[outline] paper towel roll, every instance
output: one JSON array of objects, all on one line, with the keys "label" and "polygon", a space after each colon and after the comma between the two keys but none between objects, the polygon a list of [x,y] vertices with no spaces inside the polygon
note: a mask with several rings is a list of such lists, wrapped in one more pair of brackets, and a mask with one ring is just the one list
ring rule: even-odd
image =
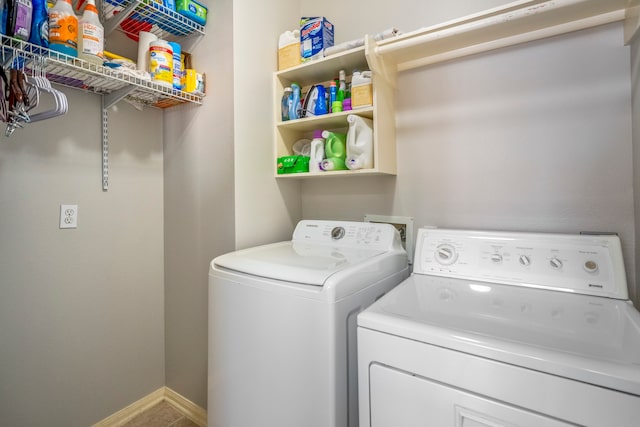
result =
[{"label": "paper towel roll", "polygon": [[149,44],[159,38],[156,35],[150,32],[140,31],[139,34],[138,50],[137,61],[137,69],[143,71],[148,72],[148,60]]}]

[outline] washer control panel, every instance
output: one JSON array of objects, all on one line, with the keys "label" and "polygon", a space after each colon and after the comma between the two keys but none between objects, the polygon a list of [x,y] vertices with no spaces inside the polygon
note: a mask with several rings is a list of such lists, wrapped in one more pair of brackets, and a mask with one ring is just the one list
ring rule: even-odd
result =
[{"label": "washer control panel", "polygon": [[402,249],[398,232],[392,225],[380,223],[338,221],[304,220],[299,222],[294,231],[292,241],[317,244],[327,244],[340,247],[357,247],[382,250]]},{"label": "washer control panel", "polygon": [[457,230],[422,228],[418,232],[414,269],[415,273],[542,288],[622,299],[629,299],[620,241],[616,235],[584,235]]}]

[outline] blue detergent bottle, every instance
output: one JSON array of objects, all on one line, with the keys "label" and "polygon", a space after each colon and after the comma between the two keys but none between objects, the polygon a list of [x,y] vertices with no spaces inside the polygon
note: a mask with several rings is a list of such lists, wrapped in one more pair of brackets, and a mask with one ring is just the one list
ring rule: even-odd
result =
[{"label": "blue detergent bottle", "polygon": [[328,112],[327,106],[326,91],[325,87],[322,85],[317,85],[317,97],[315,105],[315,109],[314,114],[317,116],[327,114]]},{"label": "blue detergent bottle", "polygon": [[292,95],[292,91],[291,87],[285,87],[281,103],[281,120],[283,121],[287,121],[290,119],[289,114],[290,107],[289,106]]},{"label": "blue detergent bottle", "polygon": [[300,86],[296,83],[291,84],[292,93],[291,97],[291,101],[289,105],[289,120],[294,120],[300,118],[301,110],[301,103],[300,99],[301,95],[301,90]]}]

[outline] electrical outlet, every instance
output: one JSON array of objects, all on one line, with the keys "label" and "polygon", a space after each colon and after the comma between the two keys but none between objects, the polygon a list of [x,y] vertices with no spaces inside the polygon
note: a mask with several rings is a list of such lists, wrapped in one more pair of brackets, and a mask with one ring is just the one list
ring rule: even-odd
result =
[{"label": "electrical outlet", "polygon": [[60,204],[60,229],[67,228],[77,228],[78,212],[78,205],[70,205]]},{"label": "electrical outlet", "polygon": [[413,250],[414,252],[413,243],[414,239],[413,234],[413,226],[414,220],[412,217],[394,216],[389,216],[370,214],[366,214],[364,218],[364,222],[387,223],[393,225],[399,232],[402,244],[406,251],[409,259],[409,264],[412,264],[413,260]]}]

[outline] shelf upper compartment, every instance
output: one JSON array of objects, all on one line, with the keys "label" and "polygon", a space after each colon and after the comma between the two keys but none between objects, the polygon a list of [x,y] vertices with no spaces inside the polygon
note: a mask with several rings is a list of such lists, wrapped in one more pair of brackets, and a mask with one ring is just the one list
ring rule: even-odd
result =
[{"label": "shelf upper compartment", "polygon": [[351,75],[354,69],[363,70],[368,70],[369,66],[364,54],[364,47],[359,47],[320,59],[307,62],[291,68],[276,72],[275,74],[280,81],[294,82],[298,83],[301,87],[319,83],[337,77],[340,69],[344,69],[347,75]]},{"label": "shelf upper compartment", "polygon": [[117,28],[136,41],[139,31],[151,32],[163,39],[173,41],[177,38],[194,35],[200,36],[205,34],[204,26],[179,13],[151,0],[103,0],[102,14],[105,28],[105,34],[109,34]]}]

